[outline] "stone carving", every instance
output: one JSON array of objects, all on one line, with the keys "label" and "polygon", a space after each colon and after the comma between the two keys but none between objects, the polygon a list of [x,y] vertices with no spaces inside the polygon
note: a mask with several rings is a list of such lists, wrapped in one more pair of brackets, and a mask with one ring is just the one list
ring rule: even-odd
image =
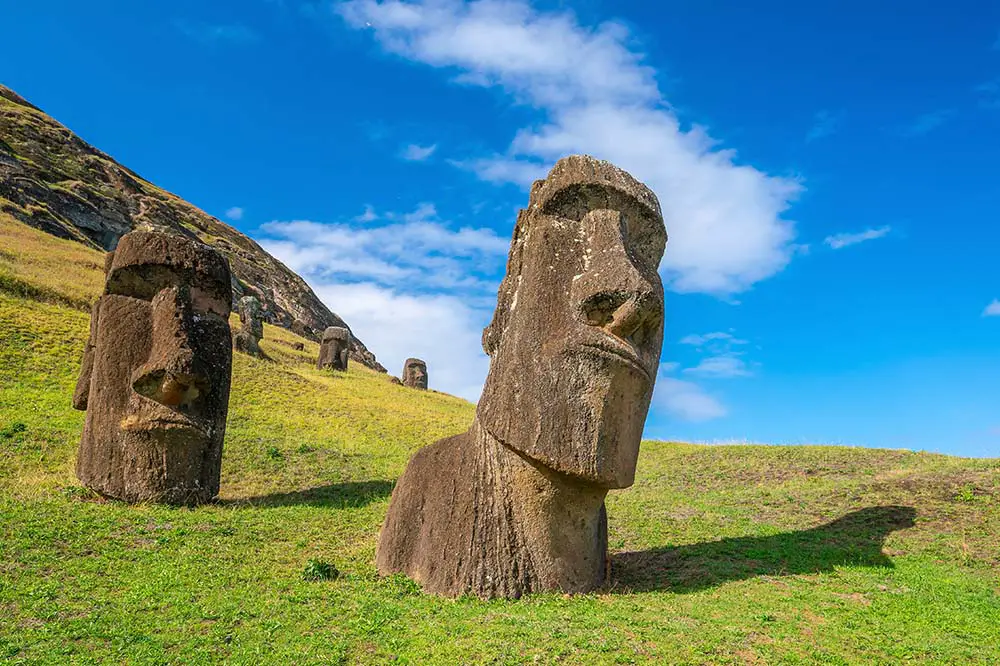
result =
[{"label": "stone carving", "polygon": [[266,356],[260,347],[259,342],[263,337],[263,321],[260,301],[254,296],[245,296],[237,302],[237,310],[241,323],[241,327],[234,337],[234,348],[238,351],[259,358],[265,358]]},{"label": "stone carving", "polygon": [[335,370],[346,371],[348,366],[349,351],[351,339],[351,335],[348,329],[340,327],[327,327],[322,335],[317,365],[317,369],[330,368]]},{"label": "stone carving", "polygon": [[410,358],[405,361],[402,379],[402,383],[408,387],[423,390],[428,389],[428,377],[426,363],[420,359]]},{"label": "stone carving", "polygon": [[154,501],[175,504],[196,504],[213,499],[218,493],[231,378],[232,344],[229,320],[231,297],[230,267],[225,257],[210,247],[180,236],[151,232],[132,232],[124,235],[106,263],[106,284],[102,295],[92,309],[90,333],[72,406],[87,412],[78,454],[77,475],[83,484],[102,495],[130,502]]},{"label": "stone carving", "polygon": [[657,271],[667,240],[658,200],[649,189],[612,164],[581,155],[560,159],[545,179],[532,185],[528,208],[519,213],[493,320],[483,333],[483,349],[493,358],[471,429],[416,452],[394,491],[378,543],[377,568],[382,575],[403,571],[430,592],[451,596],[469,593],[482,597],[516,597],[539,590],[586,592],[601,586],[606,574],[607,528],[604,500],[608,490],[632,485],[640,440],[659,362],[663,331],[663,287]]}]

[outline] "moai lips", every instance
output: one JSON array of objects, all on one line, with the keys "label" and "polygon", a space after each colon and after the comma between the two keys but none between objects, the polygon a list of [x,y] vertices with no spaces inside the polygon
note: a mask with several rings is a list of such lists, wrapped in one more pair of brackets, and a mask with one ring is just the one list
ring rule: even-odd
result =
[{"label": "moai lips", "polygon": [[92,309],[91,331],[72,405],[87,412],[78,455],[77,474],[82,483],[100,494],[129,502],[153,501],[174,504],[195,504],[212,500],[218,492],[231,377],[232,343],[228,321],[231,295],[230,270],[227,260],[213,249],[182,237],[152,232],[132,232],[122,237],[116,250],[107,258],[105,291]]},{"label": "moai lips", "polygon": [[658,200],[650,190],[614,165],[585,156],[572,156],[559,161],[545,179],[533,185],[528,207],[519,214],[493,320],[483,335],[484,350],[493,358],[471,430],[417,451],[395,488],[379,541],[376,564],[380,573],[405,572],[430,592],[453,596],[469,593],[484,597],[515,597],[542,589],[582,593],[599,587],[605,576],[607,529],[604,500],[608,490],[632,485],[640,441],[658,366],[663,333],[663,287],[657,271],[667,240]]}]

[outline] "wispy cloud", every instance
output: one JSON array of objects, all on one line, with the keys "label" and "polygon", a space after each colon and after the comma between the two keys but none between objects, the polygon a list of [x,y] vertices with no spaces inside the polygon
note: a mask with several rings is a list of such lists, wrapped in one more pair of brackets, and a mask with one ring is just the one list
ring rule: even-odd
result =
[{"label": "wispy cloud", "polygon": [[999,78],[977,85],[974,89],[977,94],[980,108],[993,110],[994,109],[1000,109],[1000,78]]},{"label": "wispy cloud", "polygon": [[798,179],[773,176],[738,161],[734,150],[721,148],[703,126],[684,128],[656,83],[657,72],[635,48],[636,38],[623,23],[607,21],[595,26],[582,25],[570,10],[539,10],[523,0],[412,0],[349,0],[336,7],[349,26],[371,32],[385,51],[448,71],[458,85],[501,88],[511,104],[534,107],[538,117],[515,134],[505,151],[498,154],[474,156],[456,162],[492,182],[514,182],[526,187],[559,157],[571,153],[588,153],[614,162],[648,184],[659,196],[672,238],[661,268],[669,286],[676,291],[728,295],[742,291],[784,269],[794,254],[795,225],[781,216],[803,188]]},{"label": "wispy cloud", "polygon": [[713,332],[704,334],[691,334],[684,337],[680,340],[680,344],[695,346],[700,347],[715,341],[719,341],[724,342],[729,345],[742,345],[747,344],[748,340],[739,339],[727,332]]},{"label": "wispy cloud", "polygon": [[734,355],[722,355],[705,358],[695,367],[685,369],[685,373],[706,377],[719,378],[748,377],[752,375],[745,362],[741,359]]},{"label": "wispy cloud", "polygon": [[241,207],[235,206],[230,208],[225,211],[225,217],[232,221],[238,221],[243,219],[244,213],[244,209]]},{"label": "wispy cloud", "polygon": [[940,127],[957,115],[956,109],[942,109],[920,115],[907,125],[900,129],[900,134],[906,137],[916,137],[925,135],[934,130]]},{"label": "wispy cloud", "polygon": [[842,233],[829,236],[824,239],[824,243],[832,249],[836,250],[860,243],[881,238],[889,234],[891,230],[891,226],[884,226],[876,229],[868,229],[864,231],[856,233]]},{"label": "wispy cloud", "polygon": [[365,223],[377,220],[379,217],[372,205],[366,205],[364,209],[363,213],[353,218],[355,221]]},{"label": "wispy cloud", "polygon": [[994,299],[989,305],[988,304],[981,315],[985,317],[994,316],[1000,316],[1000,299]]},{"label": "wispy cloud", "polygon": [[409,161],[426,161],[436,150],[438,145],[423,146],[416,144],[409,144],[402,150],[401,155],[402,159]]},{"label": "wispy cloud", "polygon": [[660,365],[652,402],[653,408],[662,410],[671,415],[688,421],[699,422],[721,418],[727,415],[727,410],[721,402],[696,383],[671,376],[676,369],[676,364],[666,363]]},{"label": "wispy cloud", "polygon": [[237,45],[244,45],[259,42],[259,35],[249,27],[241,24],[215,24],[193,23],[179,20],[174,22],[174,26],[183,34],[196,41],[206,44],[214,44],[221,43]]},{"label": "wispy cloud", "polygon": [[807,143],[833,135],[839,127],[842,121],[843,115],[840,113],[833,113],[827,110],[822,110],[816,113],[813,125],[807,134],[805,139]]}]

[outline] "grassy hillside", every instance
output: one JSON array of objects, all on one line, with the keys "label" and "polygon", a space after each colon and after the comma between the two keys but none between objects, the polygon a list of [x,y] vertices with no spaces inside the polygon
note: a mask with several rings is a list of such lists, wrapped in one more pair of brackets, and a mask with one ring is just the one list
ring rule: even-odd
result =
[{"label": "grassy hillside", "polygon": [[[0,663],[298,663],[737,663],[1000,663],[1000,460],[967,460],[929,454],[830,447],[710,447],[658,442],[644,444],[635,488],[612,494],[609,501],[614,580],[603,593],[582,596],[538,595],[519,601],[446,600],[423,595],[404,577],[378,579],[373,568],[375,541],[394,480],[416,448],[467,427],[473,406],[448,395],[410,391],[355,363],[347,374],[314,370],[315,344],[298,353],[276,341],[295,337],[269,326],[263,343],[272,363],[236,355],[220,502],[196,509],[132,506],[98,499],[76,483],[72,467],[83,416],[69,407],[89,317],[80,307],[100,289],[99,254],[0,218]],[[336,580],[308,581],[302,575],[311,559],[331,563],[342,573]]]}]

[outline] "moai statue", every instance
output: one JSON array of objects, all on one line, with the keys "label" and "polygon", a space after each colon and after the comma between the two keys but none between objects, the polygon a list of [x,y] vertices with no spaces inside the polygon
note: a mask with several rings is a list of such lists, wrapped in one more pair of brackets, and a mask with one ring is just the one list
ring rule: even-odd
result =
[{"label": "moai statue", "polygon": [[322,336],[317,364],[317,369],[330,368],[335,370],[346,371],[348,366],[348,359],[351,336],[349,330],[345,328],[332,326],[325,329]]},{"label": "moai statue", "polygon": [[561,159],[544,179],[532,185],[528,208],[519,212],[494,318],[483,334],[483,346],[492,361],[471,429],[419,450],[410,460],[393,493],[377,548],[377,570],[384,575],[403,571],[430,592],[449,596],[512,597],[547,589],[579,594],[599,587],[605,580],[607,555],[606,493],[633,484],[641,436],[659,363],[663,331],[663,287],[657,271],[667,240],[658,200],[650,190],[614,165],[584,155]]},{"label": "moai statue", "polygon": [[408,387],[423,390],[428,389],[428,377],[426,363],[420,359],[412,358],[408,358],[404,364],[402,383]]},{"label": "moai statue", "polygon": [[234,346],[237,351],[259,358],[266,358],[258,343],[263,337],[263,321],[260,301],[254,296],[245,296],[237,302],[237,310],[241,323],[241,327],[234,337]]},{"label": "moai statue", "polygon": [[152,501],[173,504],[195,504],[209,501],[218,494],[231,377],[232,343],[228,321],[231,299],[230,267],[223,255],[211,248],[180,236],[136,231],[124,235],[106,262],[105,290],[92,309],[90,333],[72,406],[87,412],[77,460],[77,476],[84,485],[102,495],[130,502]]}]

